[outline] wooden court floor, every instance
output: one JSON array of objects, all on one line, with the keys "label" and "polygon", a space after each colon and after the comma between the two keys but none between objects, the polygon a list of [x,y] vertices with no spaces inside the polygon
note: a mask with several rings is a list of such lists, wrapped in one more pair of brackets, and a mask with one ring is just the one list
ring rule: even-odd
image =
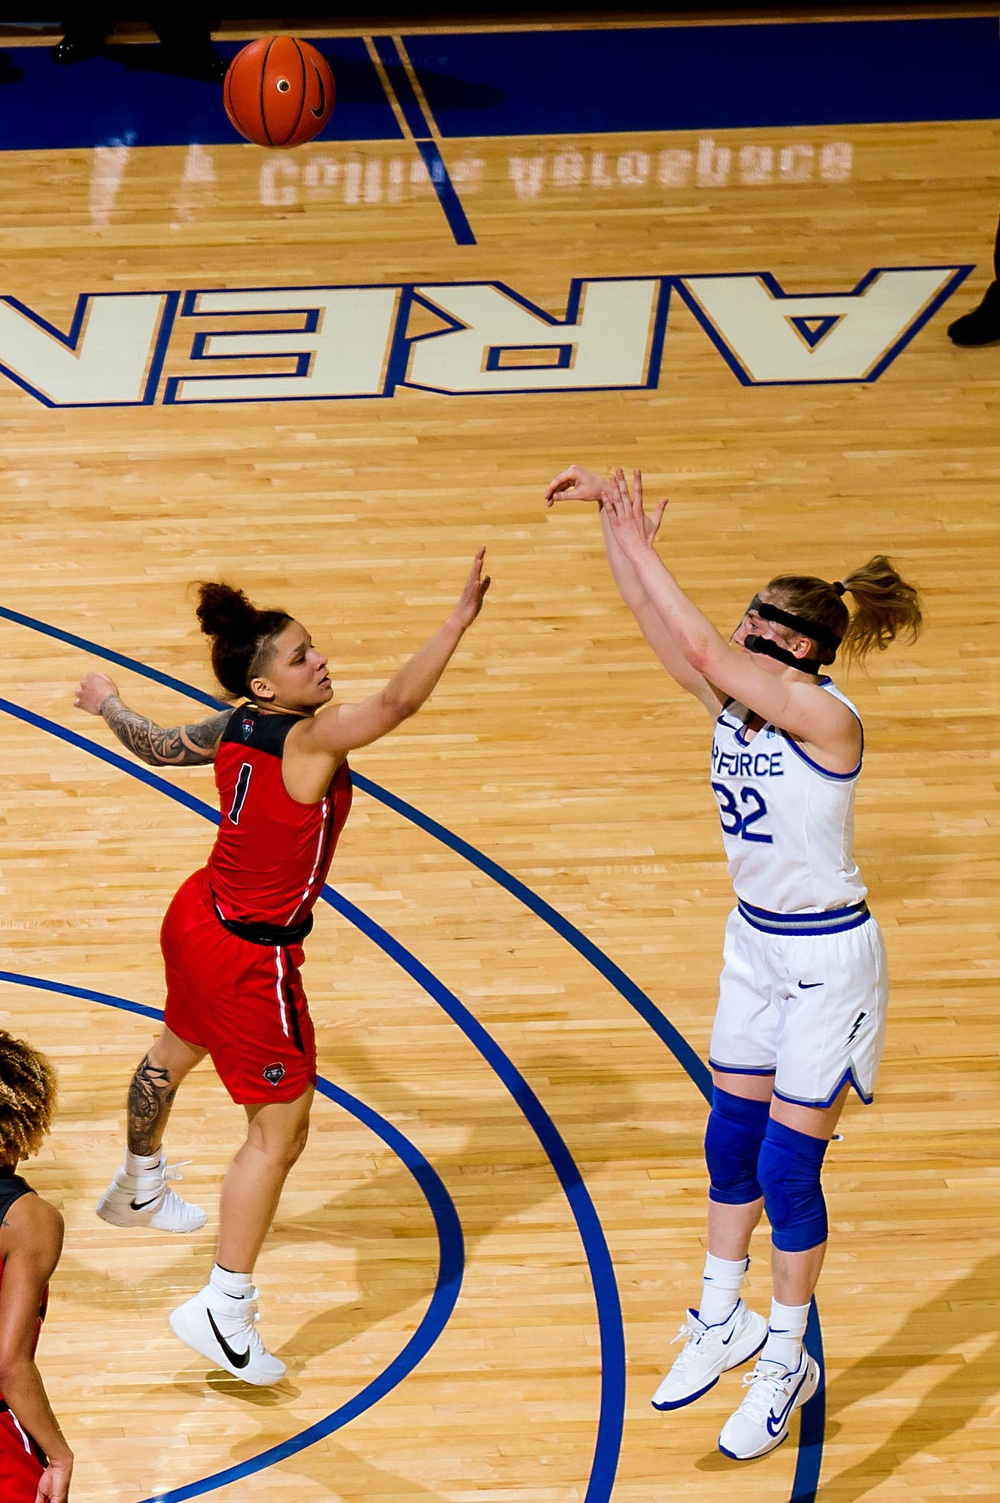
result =
[{"label": "wooden court floor", "polygon": [[[242,144],[5,153],[3,293],[66,332],[81,293],[501,283],[560,320],[571,280],[770,273],[788,292],[851,291],[873,267],[975,267],[875,380],[743,384],[684,297],[671,295],[657,382],[603,390],[445,394],[415,387],[349,399],[49,405],[14,380],[0,379],[4,531],[0,756],[1,1024],[49,1052],[61,1076],[60,1117],[30,1177],[64,1211],[68,1233],[38,1360],[77,1457],[74,1503],[322,1500],[457,1503],[722,1503],[739,1486],[760,1503],[1000,1497],[997,1153],[998,648],[1000,348],[956,349],[944,326],[983,292],[996,220],[1000,125],[988,120],[449,141],[441,149],[477,238],[458,246],[408,141],[306,146],[284,157]],[[650,495],[670,494],[661,551],[723,630],[770,575],[794,566],[834,579],[882,550],[923,590],[926,633],[841,682],[859,706],[868,730],[856,846],[889,947],[894,1004],[875,1105],[852,1104],[826,1162],[832,1238],[817,1301],[827,1383],[819,1436],[740,1469],[715,1450],[719,1426],[739,1401],[738,1373],[680,1416],[649,1407],[687,1303],[696,1300],[703,1251],[702,1078],[729,890],[707,779],[708,726],[647,653],[607,574],[594,515],[541,503],[548,478],[569,463],[643,465]],[[204,1066],[179,1096],[166,1145],[210,1224],[189,1240],[106,1228],[91,1209],[118,1161],[126,1080],[158,1026],[158,921],[175,887],[206,855],[212,827],[171,789],[212,802],[204,769],[142,782],[108,759],[110,734],[71,705],[76,682],[90,667],[113,673],[127,702],[170,725],[207,712],[146,670],[213,692],[189,584],[221,576],[294,613],[329,653],[339,695],[367,694],[444,619],[478,545],[486,544],[494,588],[430,706],[389,740],[352,758],[360,784],[307,955],[324,1093],[258,1269],[264,1340],[288,1362],[289,1378],[272,1392],[212,1375],[171,1336],[165,1317],[208,1273],[219,1178],[240,1137],[240,1115]],[[749,1292],[767,1309],[767,1239],[758,1232]],[[171,344],[162,375],[225,374],[232,366],[191,367]]]}]

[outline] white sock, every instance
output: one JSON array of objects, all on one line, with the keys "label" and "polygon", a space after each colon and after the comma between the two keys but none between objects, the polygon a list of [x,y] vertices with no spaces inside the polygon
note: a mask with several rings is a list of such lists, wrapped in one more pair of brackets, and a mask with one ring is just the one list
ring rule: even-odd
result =
[{"label": "white sock", "polygon": [[125,1163],[125,1172],[133,1176],[148,1175],[153,1173],[160,1169],[163,1157],[162,1151],[158,1151],[155,1155],[149,1156],[136,1155],[126,1148]]},{"label": "white sock", "polygon": [[251,1297],[252,1283],[251,1273],[234,1272],[221,1268],[218,1264],[214,1264],[210,1276],[210,1286],[233,1299],[244,1299]]},{"label": "white sock", "polygon": [[772,1361],[780,1364],[790,1371],[797,1367],[801,1358],[802,1346],[810,1305],[788,1306],[772,1299],[768,1335],[763,1349],[760,1354],[760,1360]]},{"label": "white sock", "polygon": [[749,1264],[749,1258],[732,1261],[721,1259],[708,1252],[705,1262],[701,1300],[698,1312],[699,1319],[706,1325],[718,1324],[727,1319],[734,1309],[739,1299],[742,1286]]}]

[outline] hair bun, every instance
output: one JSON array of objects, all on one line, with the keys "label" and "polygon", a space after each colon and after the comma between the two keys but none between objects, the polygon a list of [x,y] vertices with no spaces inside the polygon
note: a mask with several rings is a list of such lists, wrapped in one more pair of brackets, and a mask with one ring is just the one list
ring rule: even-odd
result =
[{"label": "hair bun", "polygon": [[243,591],[222,582],[207,582],[199,585],[199,601],[196,612],[202,631],[211,637],[242,638],[250,642],[255,638],[257,611]]}]

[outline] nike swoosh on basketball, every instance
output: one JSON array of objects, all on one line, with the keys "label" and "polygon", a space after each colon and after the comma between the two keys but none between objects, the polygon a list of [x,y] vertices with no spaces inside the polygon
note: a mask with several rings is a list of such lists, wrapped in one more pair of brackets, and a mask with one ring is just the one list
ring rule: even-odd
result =
[{"label": "nike swoosh on basketball", "polygon": [[325,90],[322,78],[314,63],[311,63],[320,92],[320,103],[318,107],[310,107],[312,115],[316,118],[320,118],[325,111],[326,105]]},{"label": "nike swoosh on basketball", "polygon": [[219,1330],[214,1320],[212,1313],[209,1309],[206,1313],[213,1332],[224,1354],[231,1363],[238,1368],[243,1368],[247,1366],[250,1360],[250,1352],[249,1347],[242,1353],[235,1352],[230,1346]]}]

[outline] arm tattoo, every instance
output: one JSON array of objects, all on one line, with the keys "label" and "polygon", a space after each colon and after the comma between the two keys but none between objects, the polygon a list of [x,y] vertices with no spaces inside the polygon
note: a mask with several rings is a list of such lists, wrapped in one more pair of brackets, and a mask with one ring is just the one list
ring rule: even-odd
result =
[{"label": "arm tattoo", "polygon": [[177,1088],[171,1087],[169,1070],[152,1066],[147,1055],[136,1069],[129,1087],[127,1105],[127,1141],[130,1152],[142,1156],[151,1156],[158,1151],[162,1134]]},{"label": "arm tattoo", "polygon": [[183,766],[202,765],[213,761],[222,734],[231,712],[227,710],[218,713],[201,722],[165,729],[126,707],[117,695],[109,695],[100,707],[102,717],[120,741],[141,760],[152,766],[167,765]]}]

